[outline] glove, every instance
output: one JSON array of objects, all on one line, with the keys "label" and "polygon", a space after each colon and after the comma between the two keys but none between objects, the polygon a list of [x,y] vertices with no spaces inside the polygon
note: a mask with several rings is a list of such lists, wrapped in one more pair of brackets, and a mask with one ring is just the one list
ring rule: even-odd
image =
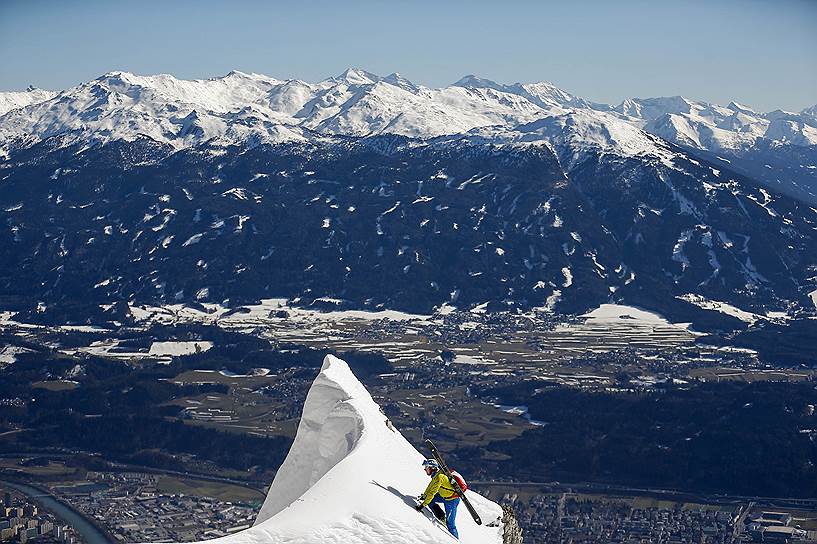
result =
[{"label": "glove", "polygon": [[422,511],[424,507],[422,503],[418,503],[415,507],[416,510],[418,511]]}]

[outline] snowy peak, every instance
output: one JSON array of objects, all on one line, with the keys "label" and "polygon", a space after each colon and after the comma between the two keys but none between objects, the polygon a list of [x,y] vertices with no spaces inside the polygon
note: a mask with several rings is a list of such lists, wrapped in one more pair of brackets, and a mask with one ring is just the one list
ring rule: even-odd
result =
[{"label": "snowy peak", "polygon": [[382,82],[407,90],[414,92],[416,92],[420,87],[409,80],[403,77],[399,73],[395,72],[381,79]]},{"label": "snowy peak", "polygon": [[671,96],[673,97],[641,98],[633,98],[625,100],[613,110],[624,115],[647,121],[650,121],[667,114],[689,114],[692,110],[692,104],[681,96]]},{"label": "snowy peak", "polygon": [[727,109],[737,112],[752,116],[758,116],[757,112],[747,106],[738,103],[733,101],[727,105]]},{"label": "snowy peak", "polygon": [[297,435],[289,454],[278,471],[255,523],[259,525],[277,514],[292,504],[313,486],[330,470],[349,454],[360,440],[367,425],[374,425],[378,419],[383,419],[368,392],[354,377],[346,364],[333,356],[327,356],[318,375],[307,394]]},{"label": "snowy peak", "polygon": [[461,87],[471,89],[490,89],[500,92],[519,96],[547,111],[554,108],[569,107],[587,107],[590,103],[577,98],[548,82],[526,83],[516,83],[512,85],[500,84],[494,81],[470,74],[465,76],[453,84],[452,87]]},{"label": "snowy peak", "polygon": [[808,108],[803,109],[801,112],[802,115],[810,117],[816,120],[817,120],[817,105],[815,105]]},{"label": "snowy peak", "polygon": [[[413,544],[456,542],[444,528],[413,508],[413,499],[424,490],[429,480],[421,469],[423,456],[395,429],[344,361],[328,354],[306,398],[296,438],[288,455],[278,472],[253,527],[218,540],[225,543],[255,543],[260,542],[306,544],[325,542],[330,539],[347,544],[394,542]],[[457,524],[462,541],[477,544],[498,544],[502,542],[501,507],[469,490],[468,496],[481,515],[485,525],[476,526],[465,508],[458,509]]]},{"label": "snowy peak", "polygon": [[471,88],[491,88],[499,90],[504,90],[504,86],[497,83],[491,80],[483,78],[480,78],[472,74],[469,74],[461,78],[451,86]]},{"label": "snowy peak", "polygon": [[383,79],[377,75],[358,68],[349,68],[341,74],[332,79],[338,82],[344,82],[353,85],[364,85],[373,84]]},{"label": "snowy peak", "polygon": [[817,126],[813,126],[801,119],[794,119],[787,117],[779,117],[770,122],[764,136],[771,140],[799,146],[806,146],[817,145]]},{"label": "snowy peak", "polygon": [[167,74],[148,76],[140,76],[125,72],[110,72],[94,81],[109,92],[125,94],[134,99],[143,99],[146,105],[169,103],[178,106],[186,105],[216,112],[238,111],[250,105],[261,103],[269,91],[282,82],[264,76],[233,71],[224,76],[205,80],[182,80]]},{"label": "snowy peak", "polygon": [[578,98],[548,82],[540,82],[536,83],[521,84],[517,83],[513,87],[518,92],[540,106],[545,108],[549,108],[555,106],[566,107],[587,108],[591,107],[590,103],[582,99]]}]

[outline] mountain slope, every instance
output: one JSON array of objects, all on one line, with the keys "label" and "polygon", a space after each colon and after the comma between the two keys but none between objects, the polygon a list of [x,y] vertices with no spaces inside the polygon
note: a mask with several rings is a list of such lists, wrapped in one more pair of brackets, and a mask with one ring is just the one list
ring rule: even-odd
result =
[{"label": "mountain slope", "polygon": [[[422,455],[396,430],[342,360],[328,354],[307,396],[295,441],[286,459],[277,473],[253,527],[230,536],[208,541],[221,544],[267,543],[307,544],[333,542],[348,544],[390,543],[413,544],[457,542],[445,529],[412,507],[413,499],[425,489],[429,479],[421,469]],[[478,544],[502,544],[501,507],[473,492],[469,491],[468,496],[482,516],[485,526],[476,526],[465,508],[458,509],[457,525],[463,542]]]},{"label": "mountain slope", "polygon": [[[490,301],[511,308],[547,307],[566,312],[579,311],[643,291],[653,294],[637,303],[652,307],[664,299],[694,293],[760,313],[812,307],[807,293],[814,290],[817,213],[807,205],[758,185],[751,178],[697,159],[678,148],[647,135],[637,155],[612,152],[619,139],[574,148],[572,142],[587,126],[537,125],[510,133],[508,143],[484,142],[479,134],[425,141],[389,136],[354,139],[326,138],[319,143],[286,143],[245,148],[205,145],[176,152],[148,140],[114,143],[91,149],[32,147],[8,165],[0,205],[5,211],[5,227],[0,232],[0,287],[7,296],[53,304],[71,297],[106,304],[120,300],[147,302],[207,301],[240,304],[274,296],[310,301],[326,296],[371,309],[391,308],[423,313],[446,302],[467,309]],[[553,132],[554,150],[539,132]]]}]

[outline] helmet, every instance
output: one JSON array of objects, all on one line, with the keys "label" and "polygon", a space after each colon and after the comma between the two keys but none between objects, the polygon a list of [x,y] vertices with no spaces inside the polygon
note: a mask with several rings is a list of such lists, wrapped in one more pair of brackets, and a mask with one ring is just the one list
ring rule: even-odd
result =
[{"label": "helmet", "polygon": [[425,459],[422,464],[423,468],[430,468],[436,471],[440,468],[438,462],[434,459]]}]

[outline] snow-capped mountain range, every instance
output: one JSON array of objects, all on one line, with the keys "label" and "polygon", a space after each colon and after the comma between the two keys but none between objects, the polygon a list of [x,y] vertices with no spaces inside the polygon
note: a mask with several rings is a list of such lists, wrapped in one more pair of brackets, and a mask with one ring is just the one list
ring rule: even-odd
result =
[{"label": "snow-capped mountain range", "polygon": [[[142,135],[181,148],[216,138],[232,142],[275,142],[331,135],[367,136],[381,134],[396,134],[419,138],[466,133],[474,129],[505,131],[548,118],[557,127],[572,125],[594,144],[628,146],[631,140],[644,139],[641,130],[675,143],[711,151],[747,149],[761,139],[802,146],[817,145],[817,106],[795,113],[780,111],[760,113],[734,102],[725,107],[680,97],[628,99],[617,106],[594,103],[572,95],[546,82],[505,85],[470,75],[445,88],[432,89],[410,82],[396,73],[383,77],[358,69],[349,69],[338,76],[316,83],[278,79],[235,71],[214,79],[186,81],[168,75],[140,76],[125,72],[113,72],[59,93],[34,89],[24,92],[0,93],[0,143],[6,150],[57,135],[67,135],[66,141],[103,142],[115,139],[132,140]],[[633,148],[644,152],[643,144]]]},{"label": "snow-capped mountain range", "polygon": [[352,69],[316,84],[236,72],[212,80],[186,81],[165,75],[144,77],[118,71],[54,95],[35,90],[3,100],[14,107],[0,117],[0,204],[6,216],[0,235],[0,289],[17,300],[170,301],[247,302],[274,295],[306,301],[328,297],[371,309],[393,308],[424,312],[445,303],[468,309],[489,302],[505,307],[541,307],[573,313],[614,299],[645,306],[688,319],[690,293],[758,313],[814,311],[810,294],[817,286],[817,161],[815,107],[796,113],[759,113],[734,102],[724,107],[679,98],[631,99],[615,107],[586,101],[547,83],[504,85],[470,76],[439,90],[416,85],[396,74],[383,77]]}]

